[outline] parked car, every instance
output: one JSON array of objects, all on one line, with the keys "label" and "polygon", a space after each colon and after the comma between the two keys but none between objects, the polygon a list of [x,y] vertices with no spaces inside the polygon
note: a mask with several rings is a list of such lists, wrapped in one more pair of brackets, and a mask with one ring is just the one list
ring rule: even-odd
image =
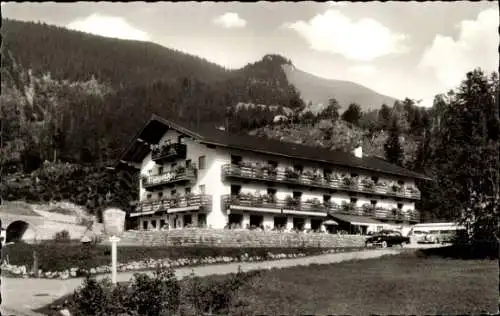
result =
[{"label": "parked car", "polygon": [[402,236],[400,232],[392,230],[383,230],[378,232],[374,235],[368,238],[365,242],[365,247],[376,246],[380,246],[383,248],[390,247],[396,245],[402,246],[410,243],[410,238]]},{"label": "parked car", "polygon": [[409,232],[408,236],[410,239],[412,243],[424,243],[427,235],[430,233],[424,230],[417,230],[419,229],[413,230],[413,229]]}]

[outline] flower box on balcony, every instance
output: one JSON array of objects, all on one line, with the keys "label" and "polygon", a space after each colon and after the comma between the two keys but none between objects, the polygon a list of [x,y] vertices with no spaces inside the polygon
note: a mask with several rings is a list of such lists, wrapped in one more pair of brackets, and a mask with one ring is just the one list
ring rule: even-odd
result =
[{"label": "flower box on balcony", "polygon": [[297,199],[291,196],[287,196],[285,199],[285,205],[288,207],[294,208],[297,207],[300,203],[301,202]]},{"label": "flower box on balcony", "polygon": [[153,147],[152,150],[152,160],[158,163],[161,163],[165,161],[172,161],[176,159],[185,159],[186,157],[187,148],[186,144],[178,143],[171,143],[169,144],[165,144]]},{"label": "flower box on balcony", "polygon": [[375,188],[375,183],[372,179],[368,178],[362,178],[361,180],[361,184],[364,190],[369,191],[373,191]]},{"label": "flower box on balcony", "polygon": [[300,173],[295,170],[291,168],[287,168],[286,170],[285,168],[285,178],[288,180],[297,180],[299,178],[300,174]]},{"label": "flower box on balcony", "polygon": [[276,167],[269,164],[266,164],[261,167],[263,171],[265,176],[270,177],[276,177],[277,175],[277,169]]}]

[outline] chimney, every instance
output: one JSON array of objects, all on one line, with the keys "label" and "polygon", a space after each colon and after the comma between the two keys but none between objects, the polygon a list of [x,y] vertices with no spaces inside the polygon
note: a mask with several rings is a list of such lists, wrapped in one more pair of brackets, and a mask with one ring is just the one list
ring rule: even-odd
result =
[{"label": "chimney", "polygon": [[354,149],[354,155],[358,158],[363,158],[363,153],[361,141],[359,144],[358,142],[358,146]]}]

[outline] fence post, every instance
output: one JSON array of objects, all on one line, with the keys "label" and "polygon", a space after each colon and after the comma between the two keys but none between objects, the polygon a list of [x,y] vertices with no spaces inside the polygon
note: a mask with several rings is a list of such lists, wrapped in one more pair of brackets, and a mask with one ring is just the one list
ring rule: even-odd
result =
[{"label": "fence post", "polygon": [[38,278],[39,276],[38,262],[38,258],[36,250],[34,250],[33,253],[33,260],[32,271],[34,275],[34,276]]}]

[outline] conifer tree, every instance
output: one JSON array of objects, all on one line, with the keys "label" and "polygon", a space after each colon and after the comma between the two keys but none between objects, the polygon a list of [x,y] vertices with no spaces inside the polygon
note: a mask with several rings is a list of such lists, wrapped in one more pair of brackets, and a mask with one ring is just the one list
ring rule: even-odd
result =
[{"label": "conifer tree", "polygon": [[400,141],[400,130],[396,119],[394,117],[391,122],[391,125],[389,129],[389,135],[387,140],[384,146],[385,155],[387,160],[391,163],[401,166],[403,165],[403,150],[402,145]]}]

